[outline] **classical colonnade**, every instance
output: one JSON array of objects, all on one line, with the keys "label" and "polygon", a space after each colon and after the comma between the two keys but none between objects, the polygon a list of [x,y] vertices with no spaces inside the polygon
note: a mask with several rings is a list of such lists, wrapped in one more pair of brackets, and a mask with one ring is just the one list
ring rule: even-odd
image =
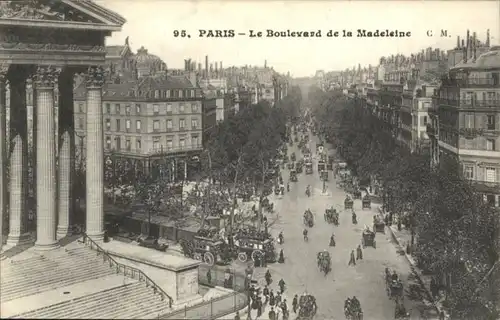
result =
[{"label": "classical colonnade", "polygon": [[[86,135],[86,233],[95,240],[102,240],[104,233],[104,190],[103,135],[102,86],[104,82],[103,69],[98,66],[93,66],[88,69],[40,65],[14,65],[0,64],[0,206],[1,210],[0,231],[7,213],[9,227],[7,246],[16,245],[35,240],[35,249],[48,250],[58,247],[58,240],[70,234],[72,226],[73,202],[72,188],[74,173],[74,155],[75,151],[73,105],[73,82],[75,73],[83,73],[87,90],[86,103],[87,110]],[[28,223],[27,201],[28,191],[28,136],[26,94],[26,82],[32,80],[34,104],[33,108],[34,171],[36,193],[36,239],[31,239],[27,229]],[[8,84],[10,92],[10,134],[7,142],[6,121],[6,89]],[[57,85],[58,96],[58,134],[55,133],[55,89]],[[11,169],[7,173],[7,160]]]}]

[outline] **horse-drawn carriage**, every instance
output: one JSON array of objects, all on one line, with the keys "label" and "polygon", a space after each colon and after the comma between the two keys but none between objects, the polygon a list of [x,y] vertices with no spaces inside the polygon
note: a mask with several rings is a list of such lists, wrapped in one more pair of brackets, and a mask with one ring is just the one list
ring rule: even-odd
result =
[{"label": "horse-drawn carriage", "polygon": [[301,160],[297,161],[296,165],[296,169],[295,167],[297,173],[302,173],[303,171],[304,162],[301,158]]},{"label": "horse-drawn carriage", "polygon": [[313,166],[312,162],[306,162],[305,165],[305,173],[308,174],[313,174]]},{"label": "horse-drawn carriage", "polygon": [[358,188],[352,188],[354,189],[352,193],[353,193],[354,200],[355,199],[361,199],[362,195],[362,193],[360,189]]},{"label": "horse-drawn carriage", "polygon": [[287,168],[290,170],[294,168],[295,167],[295,163],[294,161],[296,160],[293,160],[287,164]]},{"label": "horse-drawn carriage", "polygon": [[317,312],[318,307],[317,306],[315,297],[309,294],[305,293],[299,298],[298,305],[299,307],[297,320],[312,320],[315,315]]},{"label": "horse-drawn carriage", "polygon": [[261,202],[262,208],[268,212],[271,213],[274,211],[274,203],[271,203],[267,197],[265,197]]},{"label": "horse-drawn carriage", "polygon": [[345,210],[352,209],[353,207],[354,201],[348,196],[347,195],[344,201],[344,206]]},{"label": "horse-drawn carriage", "polygon": [[366,209],[364,208],[370,209],[371,207],[371,199],[369,195],[367,194],[363,197],[362,202],[362,209]]},{"label": "horse-drawn carriage", "polygon": [[320,172],[320,176],[322,181],[328,181],[329,179],[328,171],[326,170],[324,170]]},{"label": "horse-drawn carriage", "polygon": [[180,242],[184,255],[191,258],[202,261],[211,266],[212,266],[219,261],[227,262],[231,258],[226,256],[226,252],[225,248],[226,244],[220,239],[216,237],[212,238],[204,237],[199,235],[195,235],[191,241],[182,239]]},{"label": "horse-drawn carriage", "polygon": [[325,163],[321,158],[318,162],[317,168],[318,172],[322,172],[322,171],[326,170],[326,165]]},{"label": "horse-drawn carriage", "polygon": [[319,252],[317,255],[317,264],[321,272],[322,272],[326,275],[325,276],[331,271],[331,259],[330,255],[328,251],[322,251],[324,252]]},{"label": "horse-drawn carriage", "polygon": [[385,224],[382,218],[376,215],[375,215],[373,219],[373,230],[374,232],[378,232],[385,233]]},{"label": "horse-drawn carriage", "polygon": [[266,262],[276,262],[276,253],[274,245],[273,240],[267,236],[262,234],[262,235],[251,234],[240,232],[235,236],[234,240],[235,248],[237,252],[237,259],[241,262],[246,262],[250,258],[254,261],[264,262],[264,258]]},{"label": "horse-drawn carriage", "polygon": [[388,295],[390,299],[394,298],[397,302],[404,297],[404,290],[402,281],[399,278],[396,272],[394,271],[393,271],[392,275],[390,271],[387,267],[385,270],[385,274],[386,290]]},{"label": "horse-drawn carriage", "polygon": [[325,213],[324,217],[326,222],[328,223],[332,223],[337,226],[339,225],[339,214],[336,209],[333,208],[333,205],[329,210],[328,207],[325,211]]},{"label": "horse-drawn carriage", "polygon": [[297,177],[297,173],[295,169],[292,169],[290,172],[290,181],[295,182],[299,181],[298,180]]},{"label": "horse-drawn carriage", "polygon": [[376,247],[375,233],[368,229],[364,229],[362,233],[362,244],[363,248],[367,247],[368,246],[373,246],[373,248],[377,248]]},{"label": "horse-drawn carriage", "polygon": [[296,161],[296,156],[295,152],[293,152],[290,157],[292,162]]},{"label": "horse-drawn carriage", "polygon": [[314,218],[312,212],[310,210],[306,210],[304,213],[303,220],[304,225],[306,225],[308,227],[313,227],[314,225]]}]

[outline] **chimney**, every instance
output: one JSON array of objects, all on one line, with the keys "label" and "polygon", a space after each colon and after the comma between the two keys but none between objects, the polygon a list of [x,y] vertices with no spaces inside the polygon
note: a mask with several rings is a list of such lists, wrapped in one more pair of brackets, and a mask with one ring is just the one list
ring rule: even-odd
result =
[{"label": "chimney", "polygon": [[476,51],[477,43],[476,32],[473,32],[473,38],[472,43],[473,41],[472,47],[472,51],[473,59],[475,62],[476,58]]},{"label": "chimney", "polygon": [[194,71],[192,72],[196,71],[196,62],[192,62],[191,64],[191,68],[190,71]]},{"label": "chimney", "polygon": [[221,77],[224,77],[225,74],[224,73],[223,65],[222,61],[220,61],[220,65],[219,70],[220,68]]},{"label": "chimney", "polygon": [[189,71],[188,68],[188,60],[186,59],[184,59],[184,69],[185,71]]},{"label": "chimney", "polygon": [[208,79],[208,55],[206,55],[205,60],[205,78]]},{"label": "chimney", "polygon": [[214,72],[217,79],[218,77],[218,73],[219,75],[218,69],[218,65],[215,61],[214,65],[215,63],[215,67]]},{"label": "chimney", "polygon": [[469,52],[470,48],[470,32],[471,31],[467,30],[466,41],[466,60],[467,62],[468,58],[470,58]]},{"label": "chimney", "polygon": [[457,36],[457,49],[460,48],[460,36]]},{"label": "chimney", "polygon": [[490,45],[490,31],[491,30],[487,29],[487,34],[486,43],[486,47],[489,47]]},{"label": "chimney", "polygon": [[265,60],[264,68],[267,68],[267,60]]},{"label": "chimney", "polygon": [[198,63],[198,73],[201,74],[202,70],[202,64],[200,63]]}]

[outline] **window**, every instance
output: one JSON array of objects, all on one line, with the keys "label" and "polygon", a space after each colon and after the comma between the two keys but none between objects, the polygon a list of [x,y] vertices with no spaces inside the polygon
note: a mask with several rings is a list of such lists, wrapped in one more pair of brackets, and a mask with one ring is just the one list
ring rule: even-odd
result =
[{"label": "window", "polygon": [[199,145],[199,135],[191,135],[191,138],[192,144],[194,147],[198,147]]},{"label": "window", "polygon": [[159,90],[155,90],[155,97],[156,99],[160,98],[160,91]]},{"label": "window", "polygon": [[137,132],[140,132],[141,130],[141,120],[136,120],[136,128]]},{"label": "window", "polygon": [[195,97],[195,90],[190,90],[190,97]]},{"label": "window", "polygon": [[173,147],[173,142],[171,138],[167,138],[167,147],[168,149],[172,149]]},{"label": "window", "polygon": [[474,179],[474,167],[470,165],[465,165],[464,170],[464,175],[466,179]]},{"label": "window", "polygon": [[108,117],[108,119],[106,119],[106,130],[109,131],[111,130],[111,121]]},{"label": "window", "polygon": [[106,136],[106,141],[105,139],[106,143],[106,149],[109,150],[111,149],[111,138],[110,136]]},{"label": "window", "polygon": [[167,104],[166,106],[166,110],[167,114],[173,113],[172,112],[172,106],[171,104]]},{"label": "window", "polygon": [[126,122],[126,129],[129,130],[130,130],[131,126],[131,120],[127,119]]},{"label": "window", "polygon": [[136,149],[139,150],[141,149],[142,145],[141,139],[142,138],[138,137],[136,139]]},{"label": "window", "polygon": [[485,178],[486,182],[496,182],[496,168],[491,167],[487,167],[486,169],[485,167]]},{"label": "window", "polygon": [[465,117],[465,128],[474,128],[474,115],[472,114],[466,114]]},{"label": "window", "polygon": [[182,131],[185,127],[185,119],[180,119],[179,122],[179,127]]},{"label": "window", "polygon": [[495,151],[495,140],[493,139],[487,139],[486,142],[486,150],[491,151]]},{"label": "window", "polygon": [[120,119],[116,119],[116,131],[120,131],[121,130],[120,125]]},{"label": "window", "polygon": [[423,116],[423,125],[426,126],[427,124],[428,119],[427,116]]},{"label": "window", "polygon": [[182,103],[179,107],[179,111],[180,113],[184,113],[185,111],[185,107]]},{"label": "window", "polygon": [[154,120],[153,123],[153,130],[156,132],[160,130],[160,121],[158,120]]},{"label": "window", "polygon": [[191,105],[191,108],[193,113],[197,113],[198,111],[198,105],[194,103]]},{"label": "window", "polygon": [[125,147],[127,151],[130,151],[131,149],[131,142],[130,138],[127,138],[126,141]]},{"label": "window", "polygon": [[153,137],[153,149],[157,151],[161,149],[160,143],[160,139],[162,138],[158,137]]},{"label": "window", "polygon": [[182,98],[183,96],[183,91],[181,90],[178,91],[179,98]]},{"label": "window", "polygon": [[136,114],[141,114],[141,105],[140,104],[136,104]]},{"label": "window", "polygon": [[185,140],[184,138],[180,138],[179,141],[179,146],[180,148],[184,148],[185,146]]},{"label": "window", "polygon": [[119,150],[121,149],[121,138],[119,136],[115,137],[115,139],[116,149]]},{"label": "window", "polygon": [[167,130],[172,130],[173,128],[173,121],[171,119],[167,119],[166,126],[167,126]]},{"label": "window", "polygon": [[107,114],[111,114],[111,107],[109,103],[106,103],[106,112]]},{"label": "window", "polygon": [[120,104],[115,104],[115,110],[116,114],[120,114],[121,113]]},{"label": "window", "polygon": [[84,107],[83,103],[79,103],[78,108],[78,109],[80,113],[84,113]]},{"label": "window", "polygon": [[78,125],[79,125],[79,129],[84,129],[84,120],[83,118],[79,118]]},{"label": "window", "polygon": [[158,114],[159,112],[159,106],[158,104],[154,104],[153,106],[153,110],[154,114]]},{"label": "window", "polygon": [[490,130],[495,130],[495,115],[487,115],[487,129]]},{"label": "window", "polygon": [[167,90],[166,93],[167,98],[170,98],[171,95],[171,91],[169,90]]},{"label": "window", "polygon": [[126,115],[130,115],[131,111],[131,106],[130,105],[126,105],[125,111],[126,109]]},{"label": "window", "polygon": [[191,121],[191,125],[192,129],[197,129],[198,125],[198,120],[196,119],[192,119]]}]

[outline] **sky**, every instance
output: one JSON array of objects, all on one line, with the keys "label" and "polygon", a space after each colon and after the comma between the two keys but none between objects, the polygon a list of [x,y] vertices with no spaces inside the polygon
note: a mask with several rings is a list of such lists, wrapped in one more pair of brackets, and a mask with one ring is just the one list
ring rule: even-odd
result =
[{"label": "sky", "polygon": [[[263,66],[265,61],[277,71],[283,73],[290,72],[293,77],[312,76],[317,70],[338,71],[358,65],[377,65],[380,57],[395,54],[411,54],[431,46],[447,50],[455,47],[457,35],[464,39],[467,30],[476,31],[479,39],[484,42],[487,28],[491,30],[491,43],[500,45],[500,0],[486,1],[285,1],[214,1],[210,0],[192,1],[150,0],[94,0],[99,4],[118,13],[127,20],[121,32],[116,32],[107,39],[107,45],[121,45],[129,36],[129,43],[134,52],[142,46],[165,61],[169,68],[184,68],[184,59],[190,58],[204,66],[205,55],[209,55],[209,62],[223,62],[224,67],[250,65]],[[412,33],[409,38],[366,38],[356,37],[356,29],[378,30],[397,30]],[[322,38],[268,38],[265,33],[268,29],[278,31],[321,31]],[[233,30],[237,33],[246,33],[231,38],[199,37],[200,30]],[[340,36],[344,30],[353,32],[353,37],[326,37],[328,30],[339,31]],[[249,30],[263,31],[263,38],[249,38]],[[175,30],[185,30],[190,37],[174,37]],[[447,30],[447,36],[441,37],[441,30]],[[428,30],[433,35],[428,37]]]}]

